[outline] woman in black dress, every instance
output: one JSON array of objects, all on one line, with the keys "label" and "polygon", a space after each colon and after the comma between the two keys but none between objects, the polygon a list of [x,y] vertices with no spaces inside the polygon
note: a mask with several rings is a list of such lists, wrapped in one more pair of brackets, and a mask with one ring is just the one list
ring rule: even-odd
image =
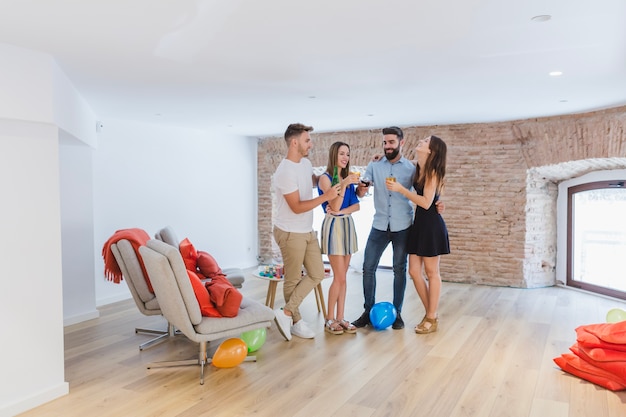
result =
[{"label": "woman in black dress", "polygon": [[[435,207],[443,187],[445,173],[447,148],[445,142],[436,136],[430,136],[418,142],[416,149],[417,165],[413,186],[416,192],[412,192],[396,182],[387,181],[386,185],[389,190],[400,193],[416,204],[414,221],[411,228],[407,245],[409,256],[409,273],[425,309],[425,315],[421,322],[415,327],[415,332],[421,334],[431,333],[437,331],[438,325],[438,307],[441,288],[441,278],[439,269],[440,255],[450,253],[448,234],[445,222]],[[422,273],[424,269],[426,278]]]}]

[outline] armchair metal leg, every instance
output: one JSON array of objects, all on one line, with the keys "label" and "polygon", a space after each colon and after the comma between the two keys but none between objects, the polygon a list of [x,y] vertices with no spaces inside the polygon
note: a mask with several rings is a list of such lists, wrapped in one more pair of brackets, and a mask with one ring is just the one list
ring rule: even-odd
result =
[{"label": "armchair metal leg", "polygon": [[136,328],[135,331],[136,335],[138,333],[146,334],[163,335],[169,333],[166,331],[162,330],[150,329],[140,328]]},{"label": "armchair metal leg", "polygon": [[[150,347],[161,343],[165,341],[169,338],[169,334],[166,332],[162,332],[158,337],[151,339],[150,340],[139,345],[139,350],[142,351]],[[138,332],[136,328],[136,333],[140,333],[157,334],[157,333],[142,332]]]},{"label": "armchair metal leg", "polygon": [[152,329],[136,328],[135,333],[151,334],[158,335],[157,337],[143,343],[139,345],[139,350],[142,351],[150,347],[161,343],[165,341],[170,337],[181,335],[183,334],[174,328],[174,326],[168,323],[168,330],[166,331]]},{"label": "armchair metal leg", "polygon": [[199,355],[197,359],[178,360],[174,361],[168,361],[152,362],[147,365],[147,369],[167,367],[190,366],[200,365],[201,368],[200,379],[201,386],[204,382],[204,365],[210,363],[207,359],[206,351],[207,349],[207,342],[200,342]]},{"label": "armchair metal leg", "polygon": [[[147,365],[147,369],[167,367],[187,366],[196,365],[200,365],[200,384],[203,385],[204,383],[204,375],[205,365],[211,364],[211,358],[207,358],[207,342],[200,342],[199,354],[197,359],[193,359],[172,361],[168,361],[152,362]],[[256,356],[248,356],[243,360],[246,362],[256,362]]]},{"label": "armchair metal leg", "polygon": [[187,359],[189,360],[166,361],[154,362],[147,364],[147,369],[167,367],[189,366],[194,365],[198,365],[199,363],[197,359]]},{"label": "armchair metal leg", "polygon": [[203,385],[204,383],[204,366],[207,361],[207,342],[201,342],[200,345],[199,353],[200,373],[200,384]]}]

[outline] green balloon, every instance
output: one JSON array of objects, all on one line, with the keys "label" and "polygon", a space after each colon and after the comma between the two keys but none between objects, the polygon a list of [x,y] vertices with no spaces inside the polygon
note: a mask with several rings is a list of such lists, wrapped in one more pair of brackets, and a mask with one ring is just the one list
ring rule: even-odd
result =
[{"label": "green balloon", "polygon": [[614,308],[614,309],[609,310],[606,316],[606,319],[607,323],[615,323],[623,321],[626,321],[626,311],[623,310],[618,308]]},{"label": "green balloon", "polygon": [[261,348],[266,341],[267,333],[265,328],[256,329],[242,333],[241,338],[246,344],[248,348],[248,352],[254,352]]}]

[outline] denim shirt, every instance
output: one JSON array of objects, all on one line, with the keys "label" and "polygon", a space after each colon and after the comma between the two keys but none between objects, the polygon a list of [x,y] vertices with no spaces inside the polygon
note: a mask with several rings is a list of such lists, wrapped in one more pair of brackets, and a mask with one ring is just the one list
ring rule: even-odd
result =
[{"label": "denim shirt", "polygon": [[410,191],[413,187],[413,179],[416,169],[413,163],[404,157],[392,164],[383,156],[380,160],[369,163],[363,177],[369,178],[373,181],[374,189],[374,200],[375,212],[372,226],[376,229],[383,231],[389,230],[395,232],[405,230],[411,226],[413,218],[413,205],[408,199],[399,193],[387,190],[385,183],[387,177],[392,176],[401,184]]}]

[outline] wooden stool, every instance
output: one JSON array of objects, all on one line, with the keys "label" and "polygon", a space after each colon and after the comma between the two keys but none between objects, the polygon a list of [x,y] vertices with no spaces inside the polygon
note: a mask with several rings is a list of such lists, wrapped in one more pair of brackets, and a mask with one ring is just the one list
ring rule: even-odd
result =
[{"label": "wooden stool", "polygon": [[[274,305],[275,297],[278,285],[279,282],[283,282],[283,278],[279,278],[264,276],[259,274],[259,271],[252,273],[257,278],[264,279],[270,282],[269,283],[266,298],[265,305],[273,309],[274,309]],[[314,289],[316,301],[318,312],[322,312],[325,318],[327,313],[325,303],[322,284],[320,282]],[[325,279],[332,276],[329,274],[325,274]]]}]

